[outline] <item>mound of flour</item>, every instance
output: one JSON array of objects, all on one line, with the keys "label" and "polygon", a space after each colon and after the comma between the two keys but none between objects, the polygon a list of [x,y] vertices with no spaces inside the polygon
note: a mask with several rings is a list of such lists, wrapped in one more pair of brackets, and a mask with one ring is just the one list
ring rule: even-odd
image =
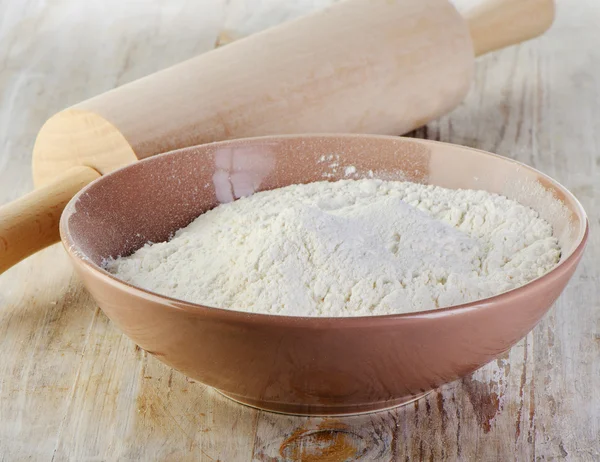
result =
[{"label": "mound of flour", "polygon": [[168,242],[148,244],[130,256],[106,262],[106,269],[124,281],[164,295],[200,304],[244,311],[297,316],[353,316],[401,313],[439,308],[489,297],[520,286],[544,274],[560,261],[560,248],[550,225],[533,210],[501,196],[475,190],[452,190],[412,183],[366,179],[296,185],[256,194],[218,207],[202,215]]}]

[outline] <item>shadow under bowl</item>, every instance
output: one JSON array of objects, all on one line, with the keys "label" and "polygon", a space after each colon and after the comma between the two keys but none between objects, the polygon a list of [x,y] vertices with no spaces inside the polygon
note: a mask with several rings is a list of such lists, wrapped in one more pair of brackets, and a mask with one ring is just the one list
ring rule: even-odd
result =
[{"label": "shadow under bowl", "polygon": [[[237,140],[191,147],[143,160],[98,179],[75,196],[64,211],[60,226],[63,243],[84,283],[104,312],[130,339],[164,363],[242,403],[276,412],[316,415],[339,415],[376,411],[406,403],[443,384],[465,376],[502,354],[534,327],[562,292],[581,258],[588,233],[588,221],[580,204],[564,187],[543,174],[518,162],[474,149],[432,141],[369,135],[293,135]],[[501,194],[531,207],[552,224],[562,248],[561,261],[552,271],[520,288],[481,301],[432,311],[371,317],[315,318],[254,314],[196,305],[163,296],[123,283],[100,267],[105,258],[130,254],[148,242],[164,241],[210,208],[252,193],[299,183],[371,176],[388,180],[405,180],[450,188],[479,189]]]}]

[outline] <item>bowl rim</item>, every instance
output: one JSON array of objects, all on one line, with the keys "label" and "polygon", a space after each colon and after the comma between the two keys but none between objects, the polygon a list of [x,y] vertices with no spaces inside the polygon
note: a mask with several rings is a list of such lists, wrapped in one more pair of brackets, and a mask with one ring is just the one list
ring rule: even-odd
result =
[{"label": "bowl rim", "polygon": [[[589,236],[589,220],[583,207],[577,198],[562,184],[531,166],[507,157],[472,147],[439,141],[399,136],[360,134],[310,133],[306,134],[272,135],[241,138],[208,143],[181,148],[152,156],[122,167],[98,178],[79,191],[69,202],[62,213],[59,226],[62,245],[73,260],[87,270],[114,287],[168,308],[184,311],[193,315],[231,321],[236,320],[255,323],[286,324],[306,325],[312,327],[325,327],[335,323],[337,327],[350,327],[368,324],[378,324],[383,322],[415,320],[451,316],[485,308],[500,301],[509,303],[526,295],[557,275],[557,271],[574,263],[581,258]],[[575,247],[569,256],[543,275],[521,286],[499,294],[467,303],[423,311],[378,315],[334,317],[330,316],[318,317],[283,315],[249,312],[198,304],[171,297],[147,290],[121,280],[90,260],[74,241],[68,225],[68,218],[77,211],[75,206],[80,197],[98,182],[109,176],[143,162],[151,162],[158,157],[173,156],[205,146],[221,146],[299,138],[324,138],[366,139],[380,139],[399,142],[415,142],[425,144],[440,144],[470,151],[475,155],[498,158],[504,161],[513,163],[538,175],[558,189],[575,204],[576,213],[584,225],[577,238]]]}]

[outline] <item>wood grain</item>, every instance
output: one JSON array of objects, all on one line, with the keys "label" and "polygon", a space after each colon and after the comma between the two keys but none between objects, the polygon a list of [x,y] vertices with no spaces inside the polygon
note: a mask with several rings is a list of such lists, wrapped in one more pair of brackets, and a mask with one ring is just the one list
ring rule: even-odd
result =
[{"label": "wood grain", "polygon": [[[74,276],[62,249],[56,245],[18,264],[0,277],[0,460],[204,460],[208,461],[347,460],[600,460],[600,181],[600,90],[596,75],[600,70],[599,30],[600,4],[594,0],[558,3],[556,23],[543,39],[483,57],[478,63],[475,82],[469,97],[454,113],[413,134],[494,151],[530,164],[562,182],[578,196],[589,214],[592,229],[587,253],[578,272],[551,312],[507,356],[409,406],[384,413],[345,418],[302,418],[266,413],[232,403],[207,387],[190,381],[139,350],[105,318]],[[330,0],[287,2],[260,0],[146,2],[141,10],[134,2],[69,0],[61,2],[0,2],[0,204],[16,198],[31,190],[31,151],[36,133],[46,118],[68,105],[212,48],[219,36],[239,37],[325,4]]]}]

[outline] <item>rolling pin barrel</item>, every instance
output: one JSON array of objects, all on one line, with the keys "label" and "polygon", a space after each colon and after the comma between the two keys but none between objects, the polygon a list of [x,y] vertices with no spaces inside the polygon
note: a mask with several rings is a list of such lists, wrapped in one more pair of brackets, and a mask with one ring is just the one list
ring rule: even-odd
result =
[{"label": "rolling pin barrel", "polygon": [[56,114],[44,124],[35,143],[32,166],[34,182],[39,189],[13,203],[0,207],[0,273],[27,256],[59,240],[58,227],[59,216],[68,201],[79,189],[102,174],[155,154],[193,145],[226,139],[275,134],[345,132],[400,135],[452,110],[465,97],[471,82],[474,56],[530,38],[541,33],[551,24],[554,12],[553,0],[486,0],[463,18],[447,0],[344,0],[324,10],[251,36],[103,94]]},{"label": "rolling pin barrel", "polygon": [[34,148],[33,171],[35,184],[42,184],[72,159],[80,160],[90,152],[88,164],[104,174],[121,165],[156,154],[188,146],[227,139],[265,135],[316,132],[358,132],[380,134],[402,134],[452,110],[463,98],[470,86],[473,69],[473,49],[467,24],[448,0],[346,0],[313,14],[247,37],[81,103],[49,120],[40,131]]}]

